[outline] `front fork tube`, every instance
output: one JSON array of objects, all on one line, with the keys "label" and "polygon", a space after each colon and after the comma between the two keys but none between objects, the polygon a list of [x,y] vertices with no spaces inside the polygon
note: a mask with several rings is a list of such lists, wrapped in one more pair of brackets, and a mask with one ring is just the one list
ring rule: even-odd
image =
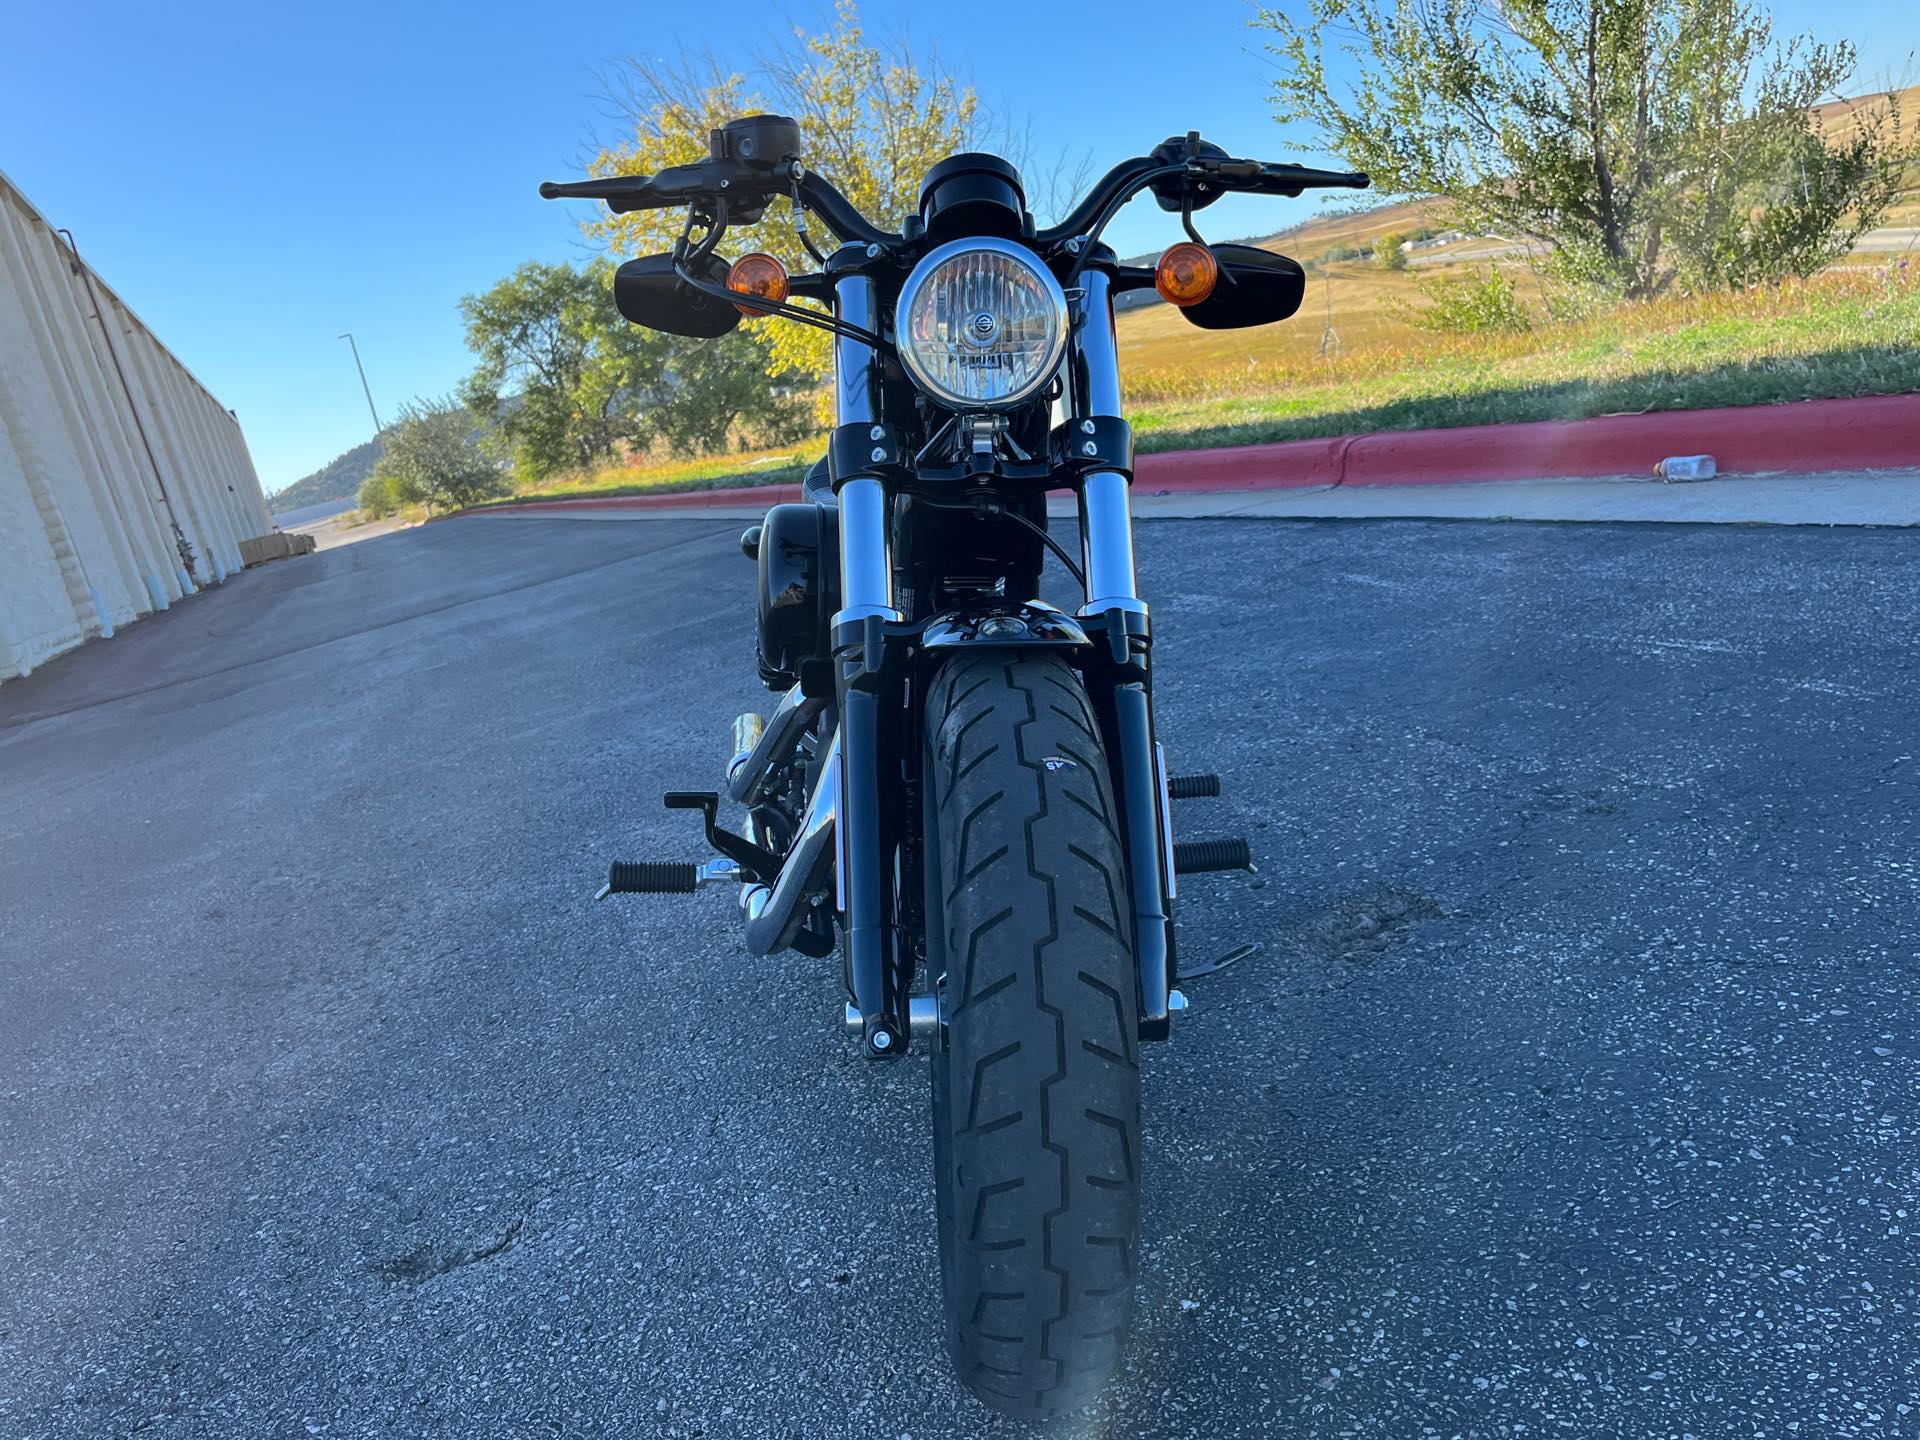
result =
[{"label": "front fork tube", "polygon": [[[1101,717],[1130,873],[1141,1039],[1158,1040],[1168,1035],[1170,990],[1176,963],[1171,904],[1173,878],[1165,844],[1167,817],[1153,722],[1148,609],[1137,593],[1128,475],[1097,470],[1084,476],[1080,490],[1080,516],[1087,597],[1080,615],[1103,625],[1098,654],[1088,667],[1089,692]],[[1063,397],[1067,421],[1120,415],[1123,409],[1108,275],[1089,267],[1075,318],[1069,390]]]},{"label": "front fork tube", "polygon": [[1100,654],[1089,666],[1089,692],[1101,721],[1129,869],[1141,1040],[1164,1040],[1169,1032],[1169,997],[1176,961],[1170,890],[1172,878],[1166,862],[1164,793],[1161,785],[1153,719],[1149,637],[1146,613],[1115,608],[1103,612],[1104,632],[1095,637]]},{"label": "front fork tube", "polygon": [[[886,668],[885,625],[903,618],[894,603],[888,494],[882,481],[874,475],[835,476],[840,531],[841,607],[832,621],[835,676],[842,740],[843,793],[839,802],[837,871],[848,979],[867,1054],[875,1058],[903,1053],[909,1032],[905,978],[893,925],[893,857],[899,837],[890,831],[887,776],[898,774],[898,757],[891,754],[887,709],[898,695],[897,680]],[[882,364],[872,347],[843,335],[835,343],[835,407],[841,426],[881,421]],[[876,330],[880,319],[875,281],[869,276],[850,272],[836,279],[835,313],[850,324]]]},{"label": "front fork tube", "polygon": [[849,983],[867,1053],[874,1058],[901,1053],[909,1030],[904,980],[893,922],[893,857],[899,838],[891,829],[886,798],[898,790],[884,778],[897,772],[897,758],[892,753],[883,712],[896,690],[883,663],[885,618],[872,616],[836,626],[836,671],[841,723],[844,790],[840,806],[838,870]]}]

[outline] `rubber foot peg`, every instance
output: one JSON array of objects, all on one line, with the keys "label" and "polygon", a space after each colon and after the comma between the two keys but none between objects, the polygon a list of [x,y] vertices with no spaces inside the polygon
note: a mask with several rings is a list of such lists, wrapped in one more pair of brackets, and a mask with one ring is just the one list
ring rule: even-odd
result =
[{"label": "rubber foot peg", "polygon": [[684,862],[613,862],[608,869],[608,893],[640,893],[693,894],[698,888],[696,865]]},{"label": "rubber foot peg", "polygon": [[1177,842],[1174,848],[1174,868],[1177,874],[1184,874],[1253,869],[1249,842],[1243,838],[1224,838],[1210,840]]},{"label": "rubber foot peg", "polygon": [[1213,772],[1172,776],[1168,782],[1169,797],[1175,800],[1218,797],[1221,793],[1221,777]]}]

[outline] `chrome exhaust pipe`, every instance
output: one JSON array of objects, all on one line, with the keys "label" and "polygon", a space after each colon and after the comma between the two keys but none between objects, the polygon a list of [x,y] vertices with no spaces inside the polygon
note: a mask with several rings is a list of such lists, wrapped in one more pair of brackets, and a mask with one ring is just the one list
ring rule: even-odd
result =
[{"label": "chrome exhaust pipe", "polygon": [[732,727],[732,740],[730,756],[725,770],[729,779],[750,759],[753,751],[764,734],[765,722],[757,712],[745,712],[735,718]]},{"label": "chrome exhaust pipe", "polygon": [[804,824],[772,886],[752,881],[741,886],[739,904],[746,923],[747,948],[756,955],[767,955],[788,948],[801,925],[809,898],[825,889],[835,853],[834,843],[842,768],[838,731],[830,742]]},{"label": "chrome exhaust pipe", "polygon": [[749,717],[743,716],[735,722],[733,756],[727,767],[727,787],[732,800],[749,806],[758,803],[763,795],[764,784],[776,766],[790,758],[806,728],[825,706],[825,700],[805,698],[797,684],[782,696],[772,717],[749,735],[743,724]]}]

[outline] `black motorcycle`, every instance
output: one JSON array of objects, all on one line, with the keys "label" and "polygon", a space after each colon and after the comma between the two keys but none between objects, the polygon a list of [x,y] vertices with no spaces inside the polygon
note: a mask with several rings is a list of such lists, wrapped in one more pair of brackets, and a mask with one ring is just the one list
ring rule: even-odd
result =
[{"label": "black motorcycle", "polygon": [[[837,426],[798,503],[777,505],[741,541],[758,570],[757,668],[779,702],[735,721],[725,791],[746,813],[738,831],[720,825],[718,792],[670,793],[666,805],[701,810],[715,858],[701,864],[614,863],[602,893],[690,892],[707,883],[736,884],[749,950],[842,956],[847,1026],[870,1059],[894,1059],[921,1043],[931,1055],[934,1167],[948,1347],[961,1378],[988,1406],[1018,1417],[1047,1418],[1085,1406],[1118,1365],[1127,1340],[1140,1250],[1140,1041],[1163,1040],[1180,1009],[1172,914],[1179,874],[1250,867],[1245,840],[1173,841],[1171,801],[1219,792],[1216,775],[1170,776],[1153,724],[1149,613],[1136,588],[1129,496],[1134,450],[1122,408],[1112,298],[1152,287],[1199,327],[1233,328],[1279,321],[1299,308],[1306,280],[1295,261],[1258,248],[1201,242],[1191,214],[1229,191],[1296,196],[1311,187],[1365,188],[1366,176],[1236,159],[1191,133],[1114,167],[1058,226],[1036,228],[1014,167],[992,154],[960,153],[933,167],[900,234],[881,230],[803,163],[797,123],[761,114],[712,132],[709,159],[641,176],[542,185],[543,196],[603,199],[613,211],[688,206],[687,225],[671,251],[622,264],[614,287],[629,321],[683,336],[720,337],[749,315],[777,315],[834,333]],[[775,200],[787,201],[810,251],[809,218],[844,242],[806,275],[758,253],[729,265],[716,253],[729,225],[753,224]],[[1190,235],[1149,267],[1120,265],[1100,234],[1119,207],[1147,189]],[[1038,598],[1049,551],[1085,593],[1071,615]],[[1045,497],[1061,490],[1078,498],[1078,556],[1050,533]]]}]

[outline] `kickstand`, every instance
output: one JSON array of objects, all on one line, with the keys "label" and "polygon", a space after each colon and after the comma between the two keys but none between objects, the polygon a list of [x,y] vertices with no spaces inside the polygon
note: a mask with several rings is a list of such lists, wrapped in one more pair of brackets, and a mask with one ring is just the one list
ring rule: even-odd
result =
[{"label": "kickstand", "polygon": [[1244,943],[1233,948],[1215,960],[1179,970],[1175,979],[1184,983],[1222,970],[1254,954],[1262,947],[1257,943]]}]

